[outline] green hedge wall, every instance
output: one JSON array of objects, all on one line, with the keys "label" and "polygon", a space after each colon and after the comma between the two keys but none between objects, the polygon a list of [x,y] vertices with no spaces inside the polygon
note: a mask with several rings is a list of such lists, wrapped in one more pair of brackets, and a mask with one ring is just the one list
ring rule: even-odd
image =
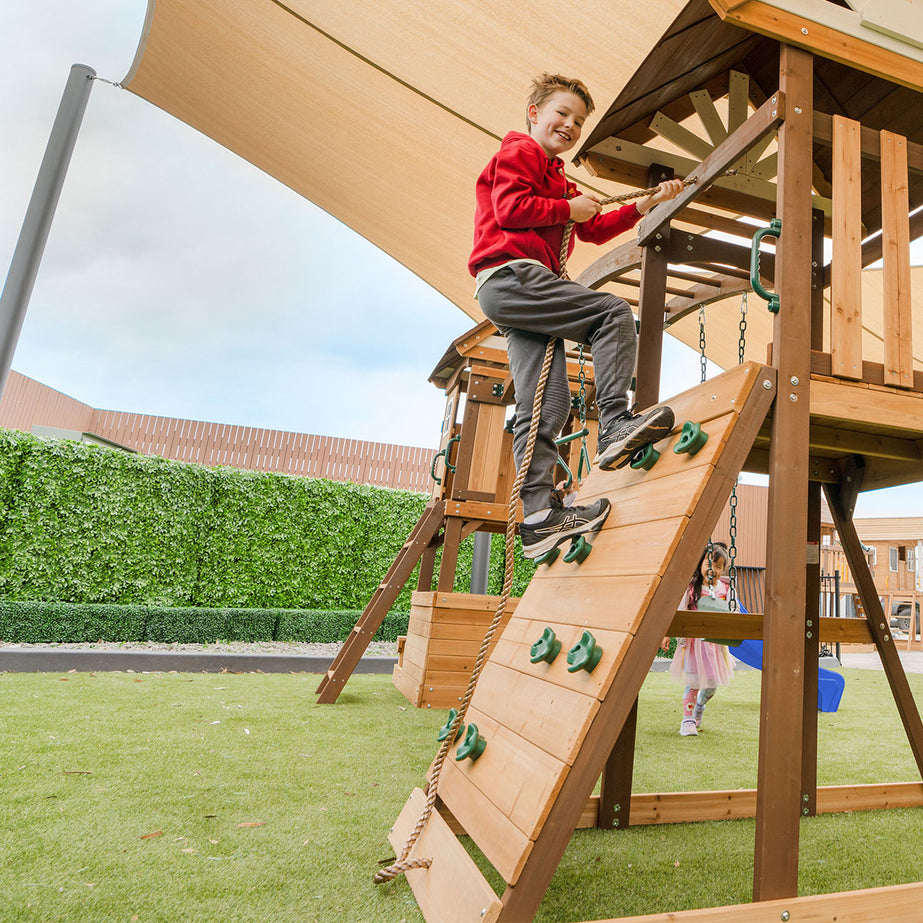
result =
[{"label": "green hedge wall", "polygon": [[[418,519],[427,499],[425,494],[227,468],[210,468],[62,440],[42,439],[12,430],[0,430],[0,599],[9,600],[220,609],[362,610],[375,590]],[[488,592],[500,593],[504,563],[503,536],[493,536]],[[473,536],[461,547],[455,590],[469,591]],[[523,592],[535,567],[517,554],[514,596]],[[395,611],[408,611],[415,574],[395,604]]]},{"label": "green hedge wall", "polygon": [[[180,608],[0,600],[0,639],[7,643],[82,643],[99,641],[118,642],[213,643],[217,641],[290,641],[335,642],[345,640],[360,615],[360,610],[299,610]],[[407,632],[408,613],[391,612],[386,617],[374,638],[390,641]]]}]

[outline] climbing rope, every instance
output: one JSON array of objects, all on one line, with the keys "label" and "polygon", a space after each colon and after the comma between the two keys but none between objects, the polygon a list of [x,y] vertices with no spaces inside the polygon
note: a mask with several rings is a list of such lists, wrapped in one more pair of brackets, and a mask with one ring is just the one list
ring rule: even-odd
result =
[{"label": "climbing rope", "polygon": [[538,423],[544,389],[551,366],[556,339],[551,337],[547,347],[533,402],[531,425],[523,459],[511,490],[507,519],[505,553],[506,557],[503,587],[499,604],[482,642],[462,701],[435,758],[427,790],[427,801],[422,813],[395,863],[379,870],[374,877],[375,883],[383,883],[412,868],[428,868],[433,860],[422,858],[409,860],[409,854],[422,832],[431,814],[436,800],[439,776],[449,749],[457,737],[485,661],[494,635],[502,619],[509,601],[514,573],[514,550],[516,530],[516,516],[521,488],[531,462],[538,429]]},{"label": "climbing rope", "polygon": [[[557,341],[557,337],[549,337],[542,367],[534,395],[529,432],[523,459],[511,489],[506,527],[505,566],[503,586],[497,610],[484,636],[462,701],[435,758],[427,787],[427,800],[422,812],[395,862],[377,871],[373,879],[375,883],[385,883],[412,869],[431,867],[431,858],[410,858],[410,853],[425,828],[436,802],[439,777],[449,749],[454,743],[464,722],[465,715],[487,657],[489,647],[506,610],[511,594],[515,563],[514,558],[517,513],[521,488],[530,467],[540,419],[541,404]],[[566,268],[570,240],[575,222],[571,220],[566,224],[562,237],[559,261],[559,277],[569,279]],[[603,206],[646,196],[656,192],[659,187],[652,187],[644,190],[609,197],[600,201]],[[693,185],[695,179],[685,181],[684,186]]]}]

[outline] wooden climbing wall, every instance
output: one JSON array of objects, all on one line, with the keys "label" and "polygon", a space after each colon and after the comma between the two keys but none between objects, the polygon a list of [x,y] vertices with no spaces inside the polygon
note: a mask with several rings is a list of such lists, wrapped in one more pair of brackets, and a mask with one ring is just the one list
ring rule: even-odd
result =
[{"label": "wooden climbing wall", "polygon": [[[466,724],[474,723],[488,745],[477,762],[455,760],[452,748],[437,785],[440,798],[508,884],[499,919],[531,919],[577,823],[679,603],[697,561],[776,393],[774,371],[750,362],[670,400],[679,427],[685,420],[699,422],[710,438],[695,455],[675,454],[676,434],[656,445],[662,456],[650,470],[594,471],[584,482],[578,503],[606,495],[614,506],[603,529],[593,540],[593,553],[581,564],[565,563],[562,554],[552,565],[540,567],[485,665],[466,716]],[[589,629],[603,653],[593,672],[567,672],[566,652]],[[554,663],[530,663],[530,647],[550,626],[564,646]],[[429,888],[424,912],[429,920],[447,919],[448,904],[439,908],[438,889]],[[430,869],[407,873],[414,892],[438,876],[439,854]]]}]

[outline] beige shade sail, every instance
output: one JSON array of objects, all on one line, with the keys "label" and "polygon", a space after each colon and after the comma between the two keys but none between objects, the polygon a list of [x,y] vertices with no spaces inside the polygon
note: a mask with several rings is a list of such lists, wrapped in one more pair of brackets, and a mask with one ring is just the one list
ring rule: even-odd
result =
[{"label": "beige shade sail", "polygon": [[[525,101],[531,76],[546,70],[579,77],[589,85],[599,108],[586,126],[589,130],[683,5],[682,0],[660,0],[642,7],[627,0],[585,0],[565,7],[550,0],[497,1],[400,0],[390,3],[344,0],[334,3],[257,0],[149,0],[147,20],[135,60],[122,86],[214,139],[327,211],[410,269],[475,319],[481,319],[466,266],[471,246],[475,179],[507,130],[525,128]],[[621,189],[574,167],[571,175],[608,195]],[[585,245],[570,262],[577,273],[599,253]]]}]

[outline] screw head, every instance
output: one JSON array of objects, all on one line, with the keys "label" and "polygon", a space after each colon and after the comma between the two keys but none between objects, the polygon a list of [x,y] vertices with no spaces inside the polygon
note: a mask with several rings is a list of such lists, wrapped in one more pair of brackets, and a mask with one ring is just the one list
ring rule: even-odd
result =
[{"label": "screw head", "polygon": [[780,919],[785,923],[790,920],[790,915],[789,911],[785,910],[780,914]]},{"label": "screw head", "polygon": [[763,388],[766,390],[771,390],[772,386],[772,382],[768,379],[763,381]]},{"label": "screw head", "polygon": [[797,376],[791,376],[790,381],[792,386],[796,386],[799,384],[799,380]]}]

